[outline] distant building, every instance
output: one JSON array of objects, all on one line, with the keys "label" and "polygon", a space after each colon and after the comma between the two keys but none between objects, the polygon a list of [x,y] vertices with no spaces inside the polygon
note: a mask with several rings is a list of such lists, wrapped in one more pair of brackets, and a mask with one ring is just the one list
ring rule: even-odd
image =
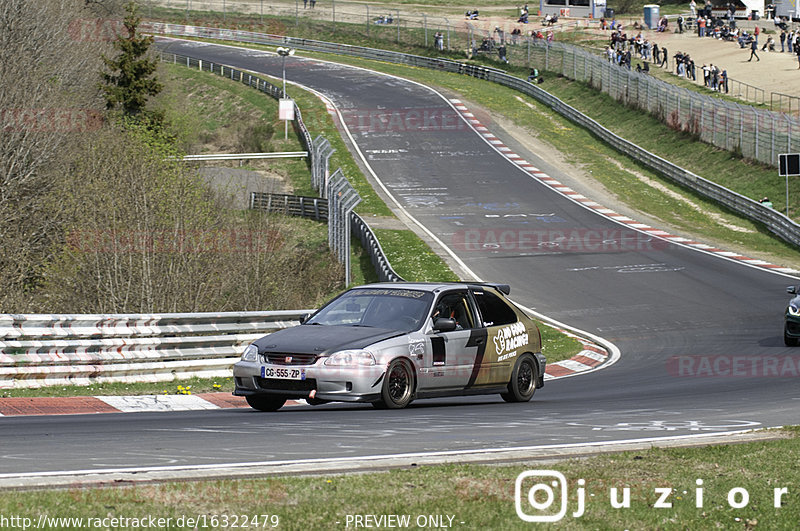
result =
[{"label": "distant building", "polygon": [[597,19],[604,17],[607,6],[606,0],[540,0],[540,8],[541,16],[549,15],[556,15],[560,17],[569,17],[586,18],[591,17]]}]

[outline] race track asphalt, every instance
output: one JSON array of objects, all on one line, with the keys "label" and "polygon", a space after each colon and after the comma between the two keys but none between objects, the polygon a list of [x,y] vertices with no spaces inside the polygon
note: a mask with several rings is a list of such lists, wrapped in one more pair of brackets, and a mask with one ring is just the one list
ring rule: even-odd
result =
[{"label": "race track asphalt", "polygon": [[[515,301],[565,323],[603,337],[620,348],[621,359],[611,367],[585,375],[549,382],[529,404],[506,404],[494,396],[419,401],[402,411],[377,411],[368,406],[334,405],[289,408],[268,414],[242,409],[191,412],[0,418],[3,473],[104,468],[229,463],[596,442],[712,433],[796,423],[798,361],[800,350],[784,347],[781,335],[786,286],[798,280],[638,233],[547,188],[500,154],[458,116],[446,99],[424,86],[364,70],[295,56],[286,60],[286,78],[324,94],[338,108],[369,165],[403,209],[450,247],[479,278],[510,284]],[[280,77],[282,59],[267,53],[193,42],[159,41],[160,49]],[[523,154],[534,166],[548,166],[533,153]],[[490,245],[502,232],[507,248]],[[560,235],[573,235],[568,246]]]}]

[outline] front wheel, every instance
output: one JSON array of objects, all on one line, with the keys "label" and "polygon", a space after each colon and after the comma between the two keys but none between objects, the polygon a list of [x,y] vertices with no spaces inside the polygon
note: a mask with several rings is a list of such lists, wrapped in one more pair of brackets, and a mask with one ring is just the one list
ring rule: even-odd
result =
[{"label": "front wheel", "polygon": [[530,401],[534,394],[536,389],[536,382],[538,378],[538,373],[535,360],[530,354],[524,354],[518,361],[513,371],[505,393],[500,393],[503,400],[507,402],[525,402]]},{"label": "front wheel", "polygon": [[373,404],[376,408],[383,409],[400,409],[406,407],[412,400],[414,384],[414,372],[409,362],[403,359],[396,359],[391,362],[387,369],[381,390],[381,399]]},{"label": "front wheel", "polygon": [[247,403],[253,408],[260,411],[269,412],[274,412],[281,408],[286,403],[286,399],[287,398],[275,395],[251,395],[246,397]]}]

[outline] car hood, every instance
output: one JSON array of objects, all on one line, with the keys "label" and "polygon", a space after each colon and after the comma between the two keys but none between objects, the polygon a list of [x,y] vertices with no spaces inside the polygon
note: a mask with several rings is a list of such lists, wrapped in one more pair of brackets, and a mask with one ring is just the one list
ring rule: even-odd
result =
[{"label": "car hood", "polygon": [[366,327],[314,325],[300,325],[291,328],[280,330],[261,338],[254,342],[260,353],[272,352],[304,354],[327,355],[340,350],[364,348],[377,342],[404,334],[405,332],[380,328]]}]

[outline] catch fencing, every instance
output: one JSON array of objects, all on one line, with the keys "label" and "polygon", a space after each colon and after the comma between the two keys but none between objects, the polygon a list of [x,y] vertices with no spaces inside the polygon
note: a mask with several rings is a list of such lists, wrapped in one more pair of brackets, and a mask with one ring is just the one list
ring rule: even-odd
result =
[{"label": "catch fencing", "polygon": [[[710,143],[732,150],[740,149],[744,155],[754,159],[766,158],[776,165],[778,154],[800,149],[800,122],[786,115],[730,103],[675,87],[646,75],[618,67],[599,57],[559,43],[534,43],[530,52],[545,69],[558,71],[566,76],[586,81],[624,102],[636,105],[672,123],[674,127],[694,132]],[[746,218],[762,223],[773,233],[795,245],[800,245],[800,226],[786,216],[753,200],[694,174],[618,136],[595,121],[533,84],[499,70],[460,62],[342,44],[234,30],[154,23],[148,23],[147,31],[171,35],[222,39],[278,46],[289,46],[299,49],[359,57],[468,75],[500,84],[529,95],[574,122],[589,129],[601,139],[646,166],[700,194],[724,205]]]},{"label": "catch fencing", "polygon": [[270,332],[298,324],[301,316],[314,310],[293,311],[92,315],[44,314],[24,315],[0,314],[0,388],[24,388],[54,385],[85,385],[108,382],[168,381],[194,376],[205,377],[230,377],[232,365],[238,360],[247,344]]},{"label": "catch fencing", "polygon": [[363,248],[367,250],[374,268],[378,276],[378,280],[382,282],[401,282],[405,280],[395,272],[384,252],[377,237],[369,226],[359,215],[354,212],[351,216],[351,225],[353,234],[357,236],[360,240]]},{"label": "catch fencing", "polygon": [[[574,47],[557,43],[548,44],[538,41],[531,46],[530,63],[542,65],[545,70],[557,72],[569,78],[587,83],[626,105],[646,111],[672,128],[696,135],[703,141],[724,149],[740,153],[744,157],[777,166],[779,154],[797,151],[800,147],[800,120],[788,114],[761,109],[688,90],[657,79],[649,75],[618,66],[605,59]],[[742,84],[735,84],[729,81],[729,90],[749,90]]]},{"label": "catch fencing", "polygon": [[[250,208],[266,211],[298,216],[319,221],[328,221],[328,200],[314,197],[255,192],[250,193]],[[368,252],[379,281],[384,282],[399,282],[404,280],[393,269],[375,234],[366,222],[356,212],[350,212],[350,219],[351,234],[360,239],[363,248]]]}]

